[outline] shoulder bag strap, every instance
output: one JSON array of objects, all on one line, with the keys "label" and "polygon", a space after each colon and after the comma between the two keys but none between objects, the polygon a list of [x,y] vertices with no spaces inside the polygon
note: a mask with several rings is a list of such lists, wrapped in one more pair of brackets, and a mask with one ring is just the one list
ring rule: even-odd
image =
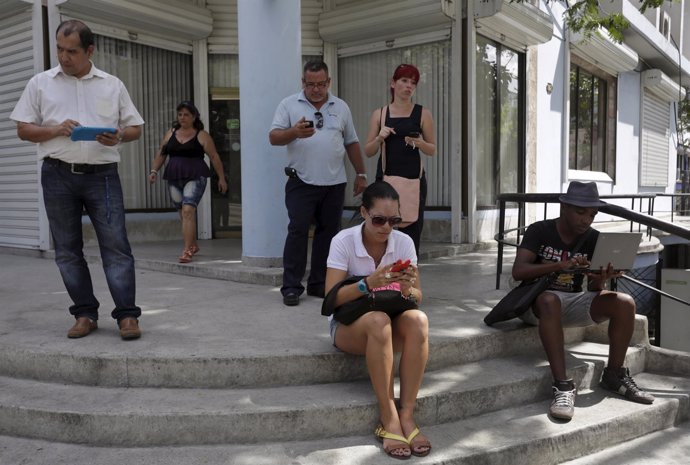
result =
[{"label": "shoulder bag strap", "polygon": [[[385,139],[382,139],[380,146],[382,165],[382,174],[385,175],[386,173],[386,158],[385,143]],[[385,123],[385,117],[384,108],[387,112],[388,106],[381,107],[380,124],[380,130],[384,127]]]},{"label": "shoulder bag strap", "polygon": [[590,236],[592,229],[593,228],[589,228],[583,235],[575,246],[572,252],[573,256],[576,252],[578,252],[580,248],[584,245],[584,243],[589,236]]}]

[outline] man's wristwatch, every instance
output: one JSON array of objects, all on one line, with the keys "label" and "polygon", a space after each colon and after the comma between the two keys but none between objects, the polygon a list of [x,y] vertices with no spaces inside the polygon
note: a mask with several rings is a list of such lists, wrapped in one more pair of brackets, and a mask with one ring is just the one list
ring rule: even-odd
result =
[{"label": "man's wristwatch", "polygon": [[367,174],[365,173],[359,173],[358,172],[357,177],[361,177],[365,179],[366,180],[367,178]]},{"label": "man's wristwatch", "polygon": [[358,281],[357,285],[359,292],[363,294],[363,295],[367,295],[370,293],[368,287],[366,283],[366,278],[363,278],[359,281]]}]

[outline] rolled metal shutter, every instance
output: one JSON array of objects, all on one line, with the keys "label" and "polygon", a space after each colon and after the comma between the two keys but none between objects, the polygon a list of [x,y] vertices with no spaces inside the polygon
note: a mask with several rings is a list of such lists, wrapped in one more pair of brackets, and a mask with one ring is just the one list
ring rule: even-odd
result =
[{"label": "rolled metal shutter", "polygon": [[9,118],[29,79],[35,74],[34,65],[34,54],[41,52],[33,48],[32,21],[32,8],[30,5],[20,12],[0,19],[0,108],[0,245],[16,247],[39,248],[41,244],[39,213],[40,200],[39,179],[36,145],[21,141],[16,135],[16,123]]}]

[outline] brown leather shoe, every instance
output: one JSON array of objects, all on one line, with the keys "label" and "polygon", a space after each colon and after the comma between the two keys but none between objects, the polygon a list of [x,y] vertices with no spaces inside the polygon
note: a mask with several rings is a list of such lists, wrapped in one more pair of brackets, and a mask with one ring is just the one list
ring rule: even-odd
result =
[{"label": "brown leather shoe", "polygon": [[69,329],[68,334],[68,338],[80,338],[86,336],[98,328],[97,321],[92,320],[88,317],[78,317],[76,321],[72,328]]},{"label": "brown leather shoe", "polygon": [[126,317],[119,321],[120,335],[123,340],[130,340],[139,338],[141,335],[141,331],[138,325],[138,320],[133,317]]}]

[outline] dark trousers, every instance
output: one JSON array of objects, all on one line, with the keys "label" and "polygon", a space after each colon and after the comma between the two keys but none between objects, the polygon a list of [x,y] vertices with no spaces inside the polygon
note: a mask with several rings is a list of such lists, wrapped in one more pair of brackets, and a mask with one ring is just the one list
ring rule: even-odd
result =
[{"label": "dark trousers", "polygon": [[421,236],[424,223],[424,213],[427,190],[427,181],[426,181],[425,172],[420,179],[420,200],[419,205],[418,220],[404,228],[399,228],[399,231],[404,233],[411,237],[413,240],[417,256],[419,257]]},{"label": "dark trousers", "polygon": [[99,302],[94,295],[91,276],[83,254],[82,223],[82,211],[85,209],[90,218],[97,236],[106,279],[115,307],[110,316],[118,320],[127,317],[139,317],[142,311],[135,304],[135,279],[134,260],[126,234],[123,196],[116,164],[96,173],[82,174],[72,173],[69,167],[54,160],[45,160],[42,166],[41,179],[46,210],[55,248],[55,259],[67,291],[74,303],[68,311],[76,318],[87,316],[94,320],[98,319]]},{"label": "dark trousers", "polygon": [[284,295],[291,293],[302,294],[304,287],[301,282],[306,270],[309,229],[313,219],[316,225],[312,244],[311,267],[307,285],[309,289],[323,287],[325,283],[326,266],[331,240],[340,230],[344,201],[345,183],[329,186],[317,186],[304,183],[298,178],[288,178],[285,189],[285,201],[289,218],[289,222],[283,257],[283,284],[280,292]]}]

